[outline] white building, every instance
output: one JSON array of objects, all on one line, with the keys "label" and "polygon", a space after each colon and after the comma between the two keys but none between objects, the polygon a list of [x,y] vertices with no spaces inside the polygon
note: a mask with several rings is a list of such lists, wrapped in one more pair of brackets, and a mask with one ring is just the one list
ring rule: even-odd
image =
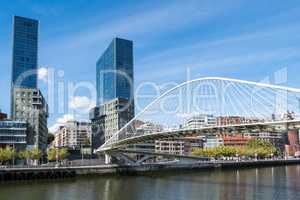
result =
[{"label": "white building", "polygon": [[200,136],[201,137],[186,137],[181,139],[167,140],[159,140],[155,141],[155,152],[158,153],[163,153],[181,155],[191,155],[194,149],[203,148],[203,145],[204,137]]},{"label": "white building", "polygon": [[86,122],[80,122],[72,120],[71,120],[60,126],[58,130],[55,133],[55,138],[53,142],[55,148],[56,147],[65,147],[74,149],[78,149],[83,145],[89,145],[91,142],[91,124]]},{"label": "white building", "polygon": [[159,124],[149,123],[151,122],[145,122],[145,123],[136,128],[137,135],[138,134],[147,134],[157,132],[161,132],[163,130],[163,126]]},{"label": "white building", "polygon": [[224,142],[222,138],[214,137],[207,137],[205,140],[204,144],[204,148],[214,148],[220,146],[224,144]]},{"label": "white building", "polygon": [[195,129],[200,128],[216,125],[216,119],[213,115],[205,114],[198,114],[193,116],[186,121],[185,128]]}]

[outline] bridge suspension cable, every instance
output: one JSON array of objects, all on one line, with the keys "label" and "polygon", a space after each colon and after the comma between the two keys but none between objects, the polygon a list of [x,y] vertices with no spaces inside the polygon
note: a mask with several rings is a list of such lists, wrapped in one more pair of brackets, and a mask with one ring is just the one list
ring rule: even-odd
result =
[{"label": "bridge suspension cable", "polygon": [[147,106],[128,123],[110,138],[104,144],[100,149],[109,148],[123,140],[127,140],[138,136],[149,135],[164,132],[209,127],[237,125],[273,122],[287,120],[296,120],[300,118],[299,102],[300,96],[300,89],[294,88],[242,80],[216,77],[205,77],[187,81],[165,92]]}]

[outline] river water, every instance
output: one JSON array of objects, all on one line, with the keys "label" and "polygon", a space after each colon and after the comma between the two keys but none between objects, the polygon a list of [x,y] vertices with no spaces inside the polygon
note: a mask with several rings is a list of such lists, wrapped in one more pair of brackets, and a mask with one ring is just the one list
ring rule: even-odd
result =
[{"label": "river water", "polygon": [[232,200],[246,200],[250,199],[265,200],[274,199],[283,200],[300,200],[300,165],[296,166],[292,166],[244,169],[236,170],[211,170],[196,172],[183,172],[161,173],[153,175],[142,176],[92,177],[85,177],[62,180],[35,181],[23,182],[13,182],[0,184],[0,200],[151,200],[199,200],[203,199]]}]

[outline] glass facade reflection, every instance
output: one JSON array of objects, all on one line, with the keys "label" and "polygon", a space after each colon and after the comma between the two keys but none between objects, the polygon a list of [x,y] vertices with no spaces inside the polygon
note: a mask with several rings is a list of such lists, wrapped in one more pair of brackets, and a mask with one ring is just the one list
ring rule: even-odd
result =
[{"label": "glass facade reflection", "polygon": [[23,150],[26,148],[27,132],[27,123],[25,122],[17,121],[3,120],[5,121],[0,121],[0,148],[2,147],[9,146],[13,146],[18,150]]},{"label": "glass facade reflection", "polygon": [[38,29],[39,23],[37,20],[16,16],[14,16],[13,29],[13,48],[12,71],[12,87],[33,88],[37,88],[37,73],[38,39]]},{"label": "glass facade reflection", "polygon": [[123,98],[129,100],[133,100],[133,45],[132,41],[127,40],[118,38],[114,38],[113,40],[97,62],[96,70],[97,90],[97,105],[101,105],[113,99],[118,98]]}]

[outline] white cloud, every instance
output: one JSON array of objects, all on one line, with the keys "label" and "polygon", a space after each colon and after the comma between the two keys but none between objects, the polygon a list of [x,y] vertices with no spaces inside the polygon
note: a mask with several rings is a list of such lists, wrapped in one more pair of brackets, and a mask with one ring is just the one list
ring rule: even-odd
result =
[{"label": "white cloud", "polygon": [[66,114],[64,115],[56,120],[58,121],[56,122],[61,123],[66,123],[67,121],[74,120],[74,116],[70,114]]},{"label": "white cloud", "polygon": [[94,106],[95,105],[93,100],[92,100],[86,96],[75,96],[71,98],[69,102],[69,107],[73,109],[81,109],[88,110]]},{"label": "white cloud", "polygon": [[75,119],[73,115],[69,114],[66,114],[61,117],[56,119],[56,121],[53,125],[48,128],[50,133],[52,133],[56,132],[56,131],[59,127],[60,126],[65,123],[71,120],[74,120]]},{"label": "white cloud", "polygon": [[46,83],[48,82],[48,68],[42,67],[38,69],[38,79],[41,80]]},{"label": "white cloud", "polygon": [[[89,121],[87,120],[86,119],[86,115],[89,110],[93,107],[95,106],[95,102],[86,96],[75,96],[69,99],[69,107],[74,110],[68,112],[73,114],[65,114],[55,120],[55,123],[51,126],[49,128],[49,132],[54,133],[58,130],[59,126],[60,126],[67,122],[71,120],[84,121]],[[79,110],[83,111],[82,113],[77,111]]]}]

